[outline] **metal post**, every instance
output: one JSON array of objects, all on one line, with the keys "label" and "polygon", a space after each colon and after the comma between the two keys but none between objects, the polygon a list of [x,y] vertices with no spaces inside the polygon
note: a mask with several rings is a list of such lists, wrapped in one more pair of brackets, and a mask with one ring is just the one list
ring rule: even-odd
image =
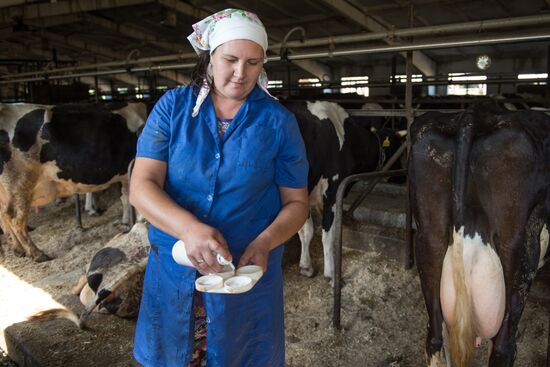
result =
[{"label": "metal post", "polygon": [[547,49],[547,72],[548,74],[546,82],[546,99],[549,99],[550,97],[550,44]]},{"label": "metal post", "polygon": [[98,75],[94,76],[94,80],[95,96],[95,101],[96,103],[99,102],[99,88]]},{"label": "metal post", "polygon": [[112,79],[110,81],[111,99],[112,97],[111,101],[115,102],[115,92],[114,83]]},{"label": "metal post", "polygon": [[[412,79],[413,57],[412,51],[407,51],[406,58],[406,85],[405,104],[407,123],[407,132],[406,143],[407,147],[406,158],[408,162],[410,146],[410,127],[414,118],[414,112],[412,107],[413,93]],[[407,186],[406,207],[405,230],[405,257],[404,261],[406,270],[412,268],[414,261],[414,255],[412,225],[412,209],[410,199],[410,181],[407,174]],[[414,15],[412,5],[410,6],[410,17],[411,27],[414,20]]]},{"label": "metal post", "polygon": [[75,194],[74,196],[75,202],[76,218],[77,222],[77,226],[80,228],[82,228],[81,215],[80,205],[79,194]]},{"label": "metal post", "polygon": [[[391,81],[390,94],[394,94],[396,89],[396,84],[397,64],[397,57],[399,56],[395,53],[392,57],[391,72]],[[392,124],[391,125],[392,129],[395,129],[395,117],[392,116],[391,119]],[[392,109],[394,109],[395,105],[393,101],[392,102]]]}]

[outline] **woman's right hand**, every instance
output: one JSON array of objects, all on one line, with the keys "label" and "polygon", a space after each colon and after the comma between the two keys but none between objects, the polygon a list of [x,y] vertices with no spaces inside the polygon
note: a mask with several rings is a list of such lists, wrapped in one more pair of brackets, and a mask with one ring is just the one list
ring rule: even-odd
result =
[{"label": "woman's right hand", "polygon": [[218,263],[216,258],[214,252],[219,254],[226,259],[232,261],[232,256],[229,251],[228,246],[221,232],[210,226],[198,221],[188,227],[182,239],[184,243],[187,254],[194,267],[203,275],[220,272],[223,266]]},{"label": "woman's right hand", "polygon": [[211,251],[217,252],[227,260],[232,259],[226,242],[222,234],[216,229],[201,222],[192,214],[177,204],[164,190],[167,168],[167,163],[159,160],[139,157],[136,160],[130,183],[130,201],[151,224],[176,238],[183,240],[187,254],[193,265],[201,274],[206,274],[221,271],[222,267],[216,260]]}]

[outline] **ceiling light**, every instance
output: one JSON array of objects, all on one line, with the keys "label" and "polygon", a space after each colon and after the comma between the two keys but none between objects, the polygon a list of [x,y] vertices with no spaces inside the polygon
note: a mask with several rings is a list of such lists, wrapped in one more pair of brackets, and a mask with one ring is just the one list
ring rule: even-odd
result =
[{"label": "ceiling light", "polygon": [[483,70],[487,70],[491,65],[491,59],[488,55],[484,54],[483,55],[479,55],[476,59],[476,65],[478,69]]}]

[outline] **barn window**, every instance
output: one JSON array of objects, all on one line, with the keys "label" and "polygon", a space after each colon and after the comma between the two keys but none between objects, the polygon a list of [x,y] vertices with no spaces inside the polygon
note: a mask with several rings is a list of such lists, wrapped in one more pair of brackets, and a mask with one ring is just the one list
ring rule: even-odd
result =
[{"label": "barn window", "polygon": [[[520,80],[529,79],[547,79],[548,77],[548,73],[533,73],[529,74],[518,74],[517,78]],[[546,81],[542,82],[543,81],[539,82],[533,82],[530,84],[537,85],[546,85]]]},{"label": "barn window", "polygon": [[487,80],[487,76],[483,75],[468,75],[465,73],[448,73],[448,80],[456,82],[459,81],[465,81],[470,82],[467,84],[449,84],[447,87],[447,95],[487,95],[487,84],[483,83],[470,83],[475,81]]},{"label": "barn window", "polygon": [[319,78],[302,78],[298,80],[298,83],[299,87],[321,87],[321,84]]},{"label": "barn window", "polygon": [[368,76],[356,76],[352,77],[341,77],[341,85],[350,87],[341,88],[340,91],[342,93],[356,93],[365,96],[369,96],[369,88],[365,85],[368,84]]},{"label": "barn window", "polygon": [[128,88],[124,87],[119,87],[118,89],[117,87],[117,92],[121,94],[127,94],[128,92]]},{"label": "barn window", "polygon": [[[421,82],[423,81],[423,77],[422,74],[412,74],[411,76],[411,80],[413,83],[417,82]],[[397,82],[405,83],[406,81],[406,75],[404,74],[399,74],[394,76]],[[390,77],[390,81],[391,83],[391,79]]]},{"label": "barn window", "polygon": [[283,88],[283,81],[281,80],[270,80],[269,79],[267,88],[272,89],[272,88],[274,89],[279,88]]},{"label": "barn window", "polygon": [[88,92],[90,96],[94,96],[95,94],[95,89],[89,89]]},{"label": "barn window", "polygon": [[164,91],[168,89],[168,87],[164,85],[160,85],[156,87],[157,90]]}]

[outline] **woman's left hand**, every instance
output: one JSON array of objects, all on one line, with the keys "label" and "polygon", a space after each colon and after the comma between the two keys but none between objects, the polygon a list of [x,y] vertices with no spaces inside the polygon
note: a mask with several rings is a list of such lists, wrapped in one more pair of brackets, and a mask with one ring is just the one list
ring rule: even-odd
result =
[{"label": "woman's left hand", "polygon": [[240,267],[251,263],[262,267],[264,273],[267,271],[268,260],[269,256],[269,244],[257,238],[249,244],[244,253],[241,257],[239,263],[238,267]]},{"label": "woman's left hand", "polygon": [[269,251],[283,243],[293,235],[301,228],[308,216],[308,196],[307,187],[297,189],[293,188],[279,186],[282,207],[279,213],[272,223],[251,242],[246,249],[239,262],[239,267],[251,263],[262,267],[263,271],[266,272],[268,263]]}]

